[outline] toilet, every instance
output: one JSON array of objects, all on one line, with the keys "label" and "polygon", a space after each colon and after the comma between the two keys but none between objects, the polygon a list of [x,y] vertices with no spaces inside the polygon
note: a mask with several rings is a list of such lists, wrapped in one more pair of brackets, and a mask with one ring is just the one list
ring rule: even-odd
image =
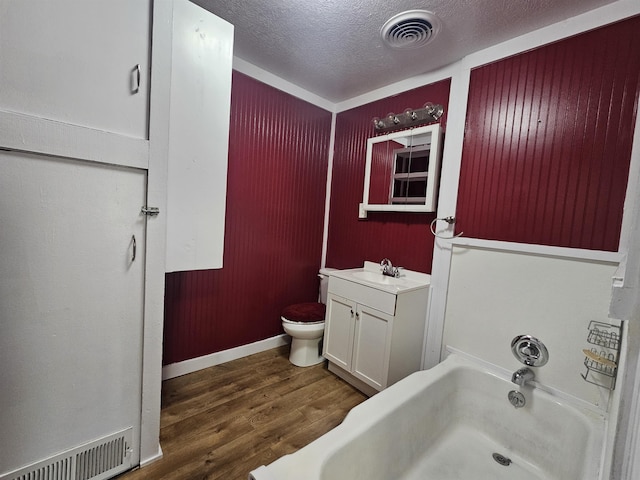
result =
[{"label": "toilet", "polygon": [[333,269],[321,269],[319,273],[320,283],[319,302],[300,303],[287,306],[283,311],[281,316],[283,329],[292,339],[289,359],[292,364],[302,367],[315,365],[323,361],[322,350],[322,341],[325,323],[326,300],[329,278],[328,273]]}]

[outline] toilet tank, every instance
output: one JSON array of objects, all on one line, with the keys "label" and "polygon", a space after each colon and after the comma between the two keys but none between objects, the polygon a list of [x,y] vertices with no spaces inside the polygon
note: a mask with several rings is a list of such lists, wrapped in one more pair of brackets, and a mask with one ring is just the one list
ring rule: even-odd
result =
[{"label": "toilet tank", "polygon": [[319,302],[325,304],[326,304],[328,288],[329,277],[329,273],[338,270],[331,268],[321,268],[318,275],[320,279]]}]

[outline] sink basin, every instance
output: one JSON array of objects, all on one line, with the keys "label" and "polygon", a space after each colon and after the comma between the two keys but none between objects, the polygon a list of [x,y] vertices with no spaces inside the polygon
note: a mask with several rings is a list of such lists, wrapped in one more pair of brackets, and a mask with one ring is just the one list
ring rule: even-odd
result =
[{"label": "sink basin", "polygon": [[331,272],[330,276],[356,283],[379,290],[390,293],[397,294],[423,288],[428,287],[430,283],[430,275],[405,269],[402,270],[401,276],[397,278],[388,276],[382,274],[378,263],[365,261],[362,268],[339,270]]},{"label": "sink basin", "polygon": [[352,272],[353,277],[369,282],[373,283],[377,283],[387,285],[393,285],[404,284],[405,280],[401,278],[392,277],[384,275],[381,273],[374,272],[365,270],[365,271]]}]

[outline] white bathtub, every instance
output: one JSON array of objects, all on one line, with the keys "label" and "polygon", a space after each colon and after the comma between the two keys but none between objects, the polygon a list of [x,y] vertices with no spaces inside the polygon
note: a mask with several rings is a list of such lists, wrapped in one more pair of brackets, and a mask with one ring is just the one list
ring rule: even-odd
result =
[{"label": "white bathtub", "polygon": [[[452,353],[444,362],[430,370],[415,373],[376,395],[353,409],[339,426],[297,452],[251,472],[249,480],[459,480],[472,478],[498,480],[600,480],[605,422],[603,415],[591,410],[572,405],[540,389],[528,386],[520,388],[490,370]],[[516,410],[507,399],[509,390],[519,390],[525,395],[527,405]],[[511,460],[510,465],[504,466],[493,459],[493,452]]]}]

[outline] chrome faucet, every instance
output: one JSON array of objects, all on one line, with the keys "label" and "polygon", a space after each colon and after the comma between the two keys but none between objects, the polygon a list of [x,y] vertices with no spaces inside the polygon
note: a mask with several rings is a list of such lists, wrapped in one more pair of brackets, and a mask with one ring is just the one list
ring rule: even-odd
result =
[{"label": "chrome faucet", "polygon": [[379,263],[382,268],[382,274],[387,276],[396,277],[396,278],[400,276],[400,271],[402,267],[393,267],[392,262],[387,258],[385,258]]},{"label": "chrome faucet", "polygon": [[524,386],[528,382],[533,380],[535,376],[534,372],[528,368],[525,367],[520,369],[513,373],[511,381],[516,384],[520,386]]}]

